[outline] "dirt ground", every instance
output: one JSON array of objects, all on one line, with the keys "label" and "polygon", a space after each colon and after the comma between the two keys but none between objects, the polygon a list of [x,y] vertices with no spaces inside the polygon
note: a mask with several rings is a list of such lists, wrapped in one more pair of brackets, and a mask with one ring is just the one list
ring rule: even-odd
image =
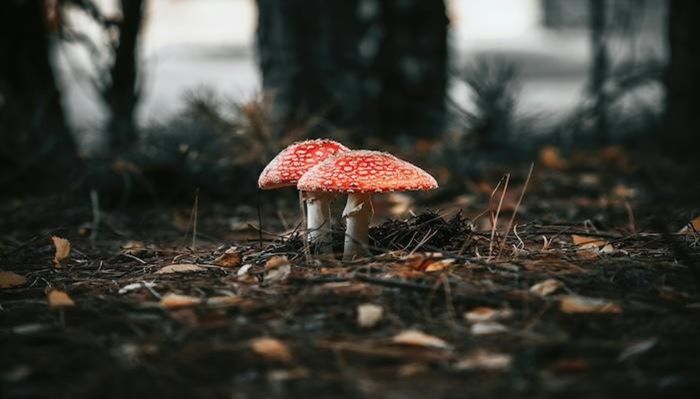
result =
[{"label": "dirt ground", "polygon": [[[664,199],[689,187],[657,188],[638,170],[602,163],[573,168],[543,157],[526,185],[527,165],[513,169],[505,191],[504,169],[496,169],[471,182],[462,192],[377,196],[375,226],[371,231],[372,256],[348,262],[313,254],[305,244],[294,199],[265,194],[247,204],[210,203],[203,193],[195,206],[141,206],[97,211],[90,199],[64,195],[8,200],[0,204],[0,324],[0,398],[174,397],[203,398],[327,397],[412,398],[439,397],[690,397],[700,389],[700,235],[691,224],[698,206],[681,195]],[[70,255],[54,264],[56,249],[52,235],[70,240]]]}]

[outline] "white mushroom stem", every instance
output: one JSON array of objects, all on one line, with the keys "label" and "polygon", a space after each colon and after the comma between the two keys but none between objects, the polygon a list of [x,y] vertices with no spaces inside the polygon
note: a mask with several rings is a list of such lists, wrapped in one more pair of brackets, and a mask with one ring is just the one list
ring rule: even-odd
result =
[{"label": "white mushroom stem", "polygon": [[355,255],[365,255],[368,242],[368,236],[369,224],[373,216],[374,211],[371,201],[371,193],[349,193],[347,203],[342,215],[346,220],[346,228],[343,259],[348,260],[352,259]]},{"label": "white mushroom stem", "polygon": [[307,206],[307,228],[309,236],[309,241],[313,243],[325,241],[326,234],[331,230],[330,225],[331,221],[330,216],[330,204],[333,198],[332,194],[325,192],[303,192],[303,197]]}]

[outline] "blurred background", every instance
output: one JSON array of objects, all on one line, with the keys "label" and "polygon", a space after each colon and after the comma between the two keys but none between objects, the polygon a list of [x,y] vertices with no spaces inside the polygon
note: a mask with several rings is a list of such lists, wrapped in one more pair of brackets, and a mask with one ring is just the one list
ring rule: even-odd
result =
[{"label": "blurred background", "polygon": [[476,174],[484,163],[534,159],[542,147],[552,145],[563,151],[650,142],[653,150],[664,149],[673,160],[692,159],[697,114],[692,110],[700,79],[694,75],[700,66],[693,17],[700,7],[690,0],[512,0],[495,2],[486,0],[351,0],[331,3],[321,0],[15,0],[2,3],[0,93],[0,181],[7,194],[81,187],[96,188],[123,198],[153,195],[174,197],[195,187],[226,196],[253,192],[258,171],[282,146],[307,137],[331,137],[357,147],[388,149],[423,161],[449,185],[450,175]]}]

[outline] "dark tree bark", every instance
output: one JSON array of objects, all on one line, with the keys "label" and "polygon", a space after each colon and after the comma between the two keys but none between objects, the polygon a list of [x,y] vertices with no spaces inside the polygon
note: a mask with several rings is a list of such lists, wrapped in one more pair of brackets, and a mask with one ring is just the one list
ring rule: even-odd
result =
[{"label": "dark tree bark", "polygon": [[426,0],[386,0],[381,2],[382,6],[381,22],[385,33],[380,46],[377,66],[382,88],[377,102],[378,120],[376,134],[388,138],[400,136],[419,137],[434,137],[442,133],[445,113],[445,96],[447,84],[447,34],[448,22],[444,1]]},{"label": "dark tree bark", "polygon": [[606,2],[603,0],[589,0],[590,17],[591,65],[591,72],[589,86],[589,92],[594,101],[595,129],[595,136],[599,143],[605,143],[608,139],[608,126],[607,109],[608,105],[604,87],[608,73],[609,65],[606,40]]},{"label": "dark tree bark", "polygon": [[353,141],[358,142],[367,136],[379,136],[393,139],[400,135],[417,136],[432,136],[440,133],[443,126],[445,94],[447,78],[447,17],[443,2],[430,0],[350,0],[336,1],[314,0],[258,0],[259,16],[257,38],[258,53],[263,79],[263,89],[274,96],[272,118],[281,122],[280,131],[319,115],[326,123],[319,126],[318,132],[325,134],[334,129],[343,129],[354,133]]},{"label": "dark tree bark", "polygon": [[77,154],[76,145],[67,127],[50,59],[50,45],[47,30],[47,14],[42,0],[0,1],[0,185],[9,190],[25,188],[34,189],[59,187],[70,181],[82,169],[82,163]]},{"label": "dark tree bark", "polygon": [[700,13],[700,2],[693,0],[670,0],[669,5],[668,36],[669,41],[670,59],[667,80],[667,106],[665,135],[660,138],[673,155],[697,159],[697,153],[700,143],[700,136],[697,131],[700,127],[700,114],[698,107],[700,100],[700,24],[698,20]]},{"label": "dark tree bark", "polygon": [[110,76],[110,82],[104,93],[105,100],[110,110],[110,115],[107,127],[109,147],[113,152],[124,148],[134,143],[138,137],[134,114],[139,98],[139,90],[137,81],[138,75],[137,45],[139,33],[143,17],[143,0],[121,0],[121,6],[123,19],[119,27],[119,41],[115,50],[115,57]]}]

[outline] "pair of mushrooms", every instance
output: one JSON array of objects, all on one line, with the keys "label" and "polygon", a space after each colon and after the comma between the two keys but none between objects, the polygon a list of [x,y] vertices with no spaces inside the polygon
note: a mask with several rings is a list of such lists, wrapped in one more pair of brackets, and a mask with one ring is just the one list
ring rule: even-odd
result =
[{"label": "pair of mushrooms", "polygon": [[343,258],[347,260],[364,252],[368,242],[369,224],[374,213],[371,200],[372,193],[399,191],[429,190],[437,188],[437,182],[433,177],[423,170],[390,154],[376,151],[358,150],[354,151],[332,140],[318,139],[294,143],[278,154],[265,168],[260,175],[258,184],[261,189],[272,189],[295,186],[300,190],[307,205],[307,228],[311,242],[322,242],[330,224],[330,203],[337,193],[348,193],[348,198],[342,216],[346,221],[346,229]]}]

